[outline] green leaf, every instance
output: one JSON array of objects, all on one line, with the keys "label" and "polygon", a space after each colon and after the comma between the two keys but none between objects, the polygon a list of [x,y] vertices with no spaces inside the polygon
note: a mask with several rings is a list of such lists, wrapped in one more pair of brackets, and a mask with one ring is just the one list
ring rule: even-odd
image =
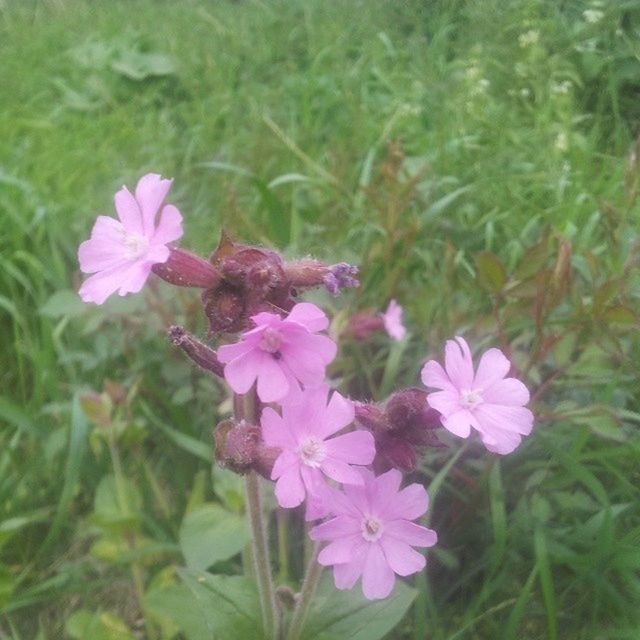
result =
[{"label": "green leaf", "polygon": [[398,579],[391,595],[384,600],[370,601],[364,598],[358,586],[348,591],[340,591],[335,588],[331,575],[326,573],[315,597],[303,635],[303,640],[376,640],[382,638],[400,622],[416,596],[416,591]]},{"label": "green leaf", "polygon": [[261,623],[258,618],[260,607],[257,591],[255,584],[243,576],[234,576],[214,575],[206,572],[186,569],[181,569],[178,573],[194,597],[193,605],[203,614],[208,634],[196,640],[262,640],[264,636]]},{"label": "green leaf", "polygon": [[125,478],[117,479],[112,475],[106,475],[101,481],[96,491],[94,502],[94,512],[92,519],[95,523],[104,528],[113,531],[120,531],[129,529],[137,524],[142,506],[142,498],[136,486],[129,480]]},{"label": "green leaf", "polygon": [[53,294],[44,304],[40,309],[40,314],[53,319],[65,317],[75,317],[86,313],[88,309],[87,304],[82,301],[77,292],[70,290],[61,290]]},{"label": "green leaf", "polygon": [[485,289],[496,294],[502,291],[507,281],[507,273],[500,259],[494,254],[490,252],[481,252],[476,257],[476,262],[477,270],[476,277],[479,284]]},{"label": "green leaf", "polygon": [[217,562],[227,560],[240,552],[250,540],[250,533],[247,525],[246,518],[231,512],[216,504],[210,503],[199,507],[185,516],[180,529],[180,545],[188,567],[195,569],[205,569]]},{"label": "green leaf", "polygon": [[153,617],[163,629],[164,636],[171,638],[179,631],[189,640],[210,640],[212,636],[209,631],[205,617],[199,606],[197,606],[194,595],[185,584],[174,584],[153,589],[146,593],[144,597],[145,611]]},{"label": "green leaf", "polygon": [[134,640],[134,637],[122,620],[116,616],[108,612],[94,613],[87,610],[79,610],[72,615],[66,622],[66,630],[68,635],[77,640],[86,640],[90,638],[92,640]]}]

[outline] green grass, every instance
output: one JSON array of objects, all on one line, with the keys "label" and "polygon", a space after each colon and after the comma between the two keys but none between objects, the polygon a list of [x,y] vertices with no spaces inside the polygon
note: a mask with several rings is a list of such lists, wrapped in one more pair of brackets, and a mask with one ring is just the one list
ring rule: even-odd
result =
[{"label": "green grass", "polygon": [[[391,296],[406,306],[412,341],[400,355],[382,339],[363,345],[344,339],[335,371],[353,397],[381,399],[394,386],[417,384],[420,364],[456,332],[464,332],[479,347],[508,344],[536,397],[537,429],[514,455],[496,462],[471,445],[442,482],[430,517],[441,537],[416,606],[390,638],[439,640],[501,638],[632,639],[640,634],[640,509],[639,255],[638,160],[630,156],[638,130],[640,2],[464,1],[157,1],[145,0],[0,2],[0,579],[0,638],[79,638],[83,610],[103,612],[117,639],[144,632],[133,594],[139,577],[147,591],[173,582],[171,567],[182,564],[177,536],[184,513],[211,499],[210,429],[227,410],[221,385],[193,373],[163,338],[167,315],[203,333],[196,293],[160,287],[100,309],[86,308],[70,293],[80,281],[74,252],[98,213],[111,213],[113,192],[151,170],[176,178],[171,196],[185,216],[185,245],[205,255],[214,246],[223,226],[238,238],[332,261],[347,260],[361,265],[362,288],[340,300],[321,299],[343,321],[358,308],[383,308]],[[76,399],[90,388],[100,392],[108,378],[129,392],[110,418],[125,481],[115,525],[105,514],[106,476],[112,472],[114,440],[82,411]],[[456,450],[429,452],[415,477],[428,484]],[[236,512],[243,504],[232,479],[214,478],[217,497]],[[604,16],[590,24],[582,12],[596,9]],[[122,532],[132,530],[134,542],[124,549]]]}]

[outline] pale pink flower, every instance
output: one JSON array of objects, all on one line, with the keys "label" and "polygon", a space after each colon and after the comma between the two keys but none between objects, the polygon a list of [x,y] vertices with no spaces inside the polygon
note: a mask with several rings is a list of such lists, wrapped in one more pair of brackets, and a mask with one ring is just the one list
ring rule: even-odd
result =
[{"label": "pale pink flower", "polygon": [[424,555],[414,550],[412,546],[429,547],[437,543],[437,532],[411,522],[427,512],[428,498],[425,488],[416,482],[400,490],[402,475],[398,470],[393,469],[375,478],[371,471],[361,471],[366,484],[359,486],[344,486],[344,492],[333,491],[332,511],[334,518],[313,528],[310,533],[311,539],[330,542],[319,554],[318,562],[324,566],[333,565],[335,586],[339,589],[350,589],[362,575],[362,592],[368,600],[386,598],[391,592],[395,583],[395,575],[407,576],[423,570],[426,563]]},{"label": "pale pink flower", "polygon": [[406,329],[403,323],[403,307],[397,303],[393,298],[389,304],[387,309],[383,315],[383,320],[385,329],[390,337],[396,341],[402,341],[406,335]]},{"label": "pale pink flower", "polygon": [[323,311],[311,303],[300,303],[295,305],[287,317],[283,318],[276,314],[264,312],[251,316],[256,328],[242,334],[240,342],[218,348],[218,361],[225,363],[224,376],[235,393],[242,394],[247,393],[257,379],[257,395],[264,402],[279,401],[299,389],[298,383],[307,386],[316,386],[324,382],[325,368],[335,357],[337,350],[336,344],[328,337],[314,334],[327,328],[329,322]]},{"label": "pale pink flower", "polygon": [[529,402],[530,396],[526,387],[519,379],[506,377],[512,365],[501,351],[495,348],[490,349],[482,355],[478,368],[475,374],[469,346],[463,338],[457,336],[455,341],[448,340],[445,348],[445,369],[434,360],[427,362],[422,369],[421,377],[424,384],[441,390],[427,395],[428,404],[442,414],[441,419],[443,426],[452,433],[466,439],[472,427],[478,431],[487,450],[504,455],[511,452],[520,444],[521,436],[530,434],[533,424],[533,413],[523,406]]},{"label": "pale pink flower", "polygon": [[327,514],[325,500],[329,490],[325,478],[348,484],[362,484],[363,480],[358,468],[351,465],[368,465],[373,461],[375,454],[374,438],[370,432],[362,430],[354,431],[335,437],[331,436],[354,421],[354,404],[335,391],[327,403],[329,391],[327,384],[311,389],[306,389],[300,393],[299,402],[283,405],[281,415],[271,408],[264,408],[261,418],[262,433],[265,445],[282,450],[274,464],[271,478],[276,481],[275,493],[280,507],[291,508],[298,506],[307,498],[307,519],[313,519]]},{"label": "pale pink flower", "polygon": [[116,291],[122,296],[140,291],[144,285],[154,264],[166,262],[171,254],[167,244],[182,237],[182,216],[174,205],[163,206],[163,202],[172,184],[172,180],[163,179],[157,174],[147,174],[139,180],[135,190],[135,198],[125,186],[115,194],[115,208],[119,219],[99,215],[92,229],[90,239],[80,244],[78,255],[81,271],[92,274],[80,287],[79,294],[84,301],[101,304]]}]

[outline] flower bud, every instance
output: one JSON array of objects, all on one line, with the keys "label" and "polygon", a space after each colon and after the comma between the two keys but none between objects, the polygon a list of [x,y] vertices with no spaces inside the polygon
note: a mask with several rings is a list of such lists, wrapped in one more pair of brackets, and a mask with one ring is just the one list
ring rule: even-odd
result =
[{"label": "flower bud", "polygon": [[202,296],[206,315],[209,321],[210,334],[216,334],[226,332],[234,332],[243,330],[247,322],[245,310],[245,297],[241,289],[237,286],[223,282],[220,286],[205,291]]},{"label": "flower bud", "polygon": [[203,369],[213,373],[219,377],[223,377],[223,366],[218,360],[215,350],[204,344],[190,334],[181,326],[174,325],[170,327],[168,334],[170,341],[175,345],[181,348],[193,362]]},{"label": "flower bud", "polygon": [[374,433],[387,431],[391,428],[386,417],[385,411],[378,405],[368,403],[356,402],[354,405],[356,421],[366,428]]},{"label": "flower bud", "polygon": [[222,467],[227,468],[239,474],[245,474],[252,470],[256,471],[266,479],[270,479],[272,468],[279,451],[263,444],[260,427],[249,424],[244,421],[224,420],[214,429],[215,458]]},{"label": "flower bud", "polygon": [[331,266],[324,277],[323,281],[326,288],[331,294],[335,296],[339,295],[342,289],[347,288],[355,288],[359,286],[359,282],[355,276],[358,274],[358,267],[349,264],[345,262],[341,262]]},{"label": "flower bud", "polygon": [[195,287],[208,289],[217,285],[220,280],[220,273],[211,263],[196,255],[182,249],[171,248],[169,257],[166,262],[154,264],[152,270],[155,274],[167,282],[176,286]]},{"label": "flower bud", "polygon": [[392,395],[388,400],[386,406],[386,411],[388,419],[394,430],[409,429],[416,427],[427,429],[432,429],[439,428],[441,424],[438,412],[431,408],[428,404],[426,398],[427,394],[424,390],[417,388],[409,388],[400,391]]},{"label": "flower bud", "polygon": [[355,340],[363,341],[369,339],[374,334],[384,329],[384,321],[382,317],[378,315],[374,315],[368,310],[358,312],[352,316],[349,322],[349,327],[348,331]]}]

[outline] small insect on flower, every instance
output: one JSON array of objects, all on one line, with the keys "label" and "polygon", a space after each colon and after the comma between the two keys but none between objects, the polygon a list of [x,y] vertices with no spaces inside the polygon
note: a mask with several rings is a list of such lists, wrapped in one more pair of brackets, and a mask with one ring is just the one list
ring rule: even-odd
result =
[{"label": "small insect on flower", "polygon": [[441,390],[427,395],[428,404],[440,413],[443,426],[452,433],[463,438],[468,438],[472,427],[480,433],[483,443],[489,451],[500,454],[509,454],[520,444],[522,436],[531,433],[534,418],[532,412],[524,406],[529,402],[530,394],[525,385],[516,378],[506,377],[512,364],[500,350],[493,348],[484,353],[475,374],[470,349],[464,338],[456,337],[455,341],[448,340],[445,347],[445,368],[432,359],[423,366],[421,377],[425,386]]},{"label": "small insect on flower", "polygon": [[147,174],[139,180],[133,196],[125,186],[115,194],[115,208],[119,219],[99,215],[92,230],[90,239],[80,244],[78,255],[81,271],[92,274],[80,287],[79,294],[84,301],[101,304],[116,291],[122,296],[140,291],[144,285],[154,264],[164,263],[169,259],[170,250],[167,244],[182,237],[182,215],[174,205],[162,205],[173,180],[163,179],[157,174]]},{"label": "small insect on flower", "polygon": [[372,600],[386,598],[393,590],[396,575],[407,576],[423,570],[426,563],[425,556],[411,547],[430,547],[437,543],[437,532],[411,522],[427,512],[428,496],[423,486],[416,483],[400,490],[402,475],[398,470],[393,469],[377,477],[367,470],[361,471],[364,482],[361,486],[345,486],[343,491],[334,491],[332,495],[332,512],[335,517],[313,528],[310,532],[311,539],[330,542],[318,555],[318,562],[325,566],[333,565],[335,586],[339,589],[351,589],[362,575],[362,587],[365,597]]},{"label": "small insect on flower", "polygon": [[330,323],[323,311],[311,303],[300,303],[295,305],[287,317],[283,318],[276,314],[264,312],[251,316],[256,328],[242,334],[241,341],[235,344],[221,346],[218,350],[218,360],[226,364],[223,375],[235,393],[246,394],[257,379],[257,395],[264,402],[276,402],[299,390],[299,383],[305,386],[318,386],[323,382],[326,367],[335,357],[337,350],[336,344],[328,337],[314,334],[327,328]]},{"label": "small insect on flower", "polygon": [[282,507],[291,508],[298,506],[307,498],[307,519],[311,520],[327,514],[326,498],[329,490],[326,484],[326,478],[347,484],[363,484],[363,480],[356,465],[368,465],[373,461],[375,454],[374,438],[369,431],[359,430],[331,437],[354,421],[354,404],[335,391],[330,398],[327,384],[316,388],[303,391],[294,404],[284,404],[281,416],[271,408],[263,409],[261,422],[264,441],[267,446],[279,448],[281,452],[273,467],[272,479],[277,481],[275,491],[278,502]]}]

